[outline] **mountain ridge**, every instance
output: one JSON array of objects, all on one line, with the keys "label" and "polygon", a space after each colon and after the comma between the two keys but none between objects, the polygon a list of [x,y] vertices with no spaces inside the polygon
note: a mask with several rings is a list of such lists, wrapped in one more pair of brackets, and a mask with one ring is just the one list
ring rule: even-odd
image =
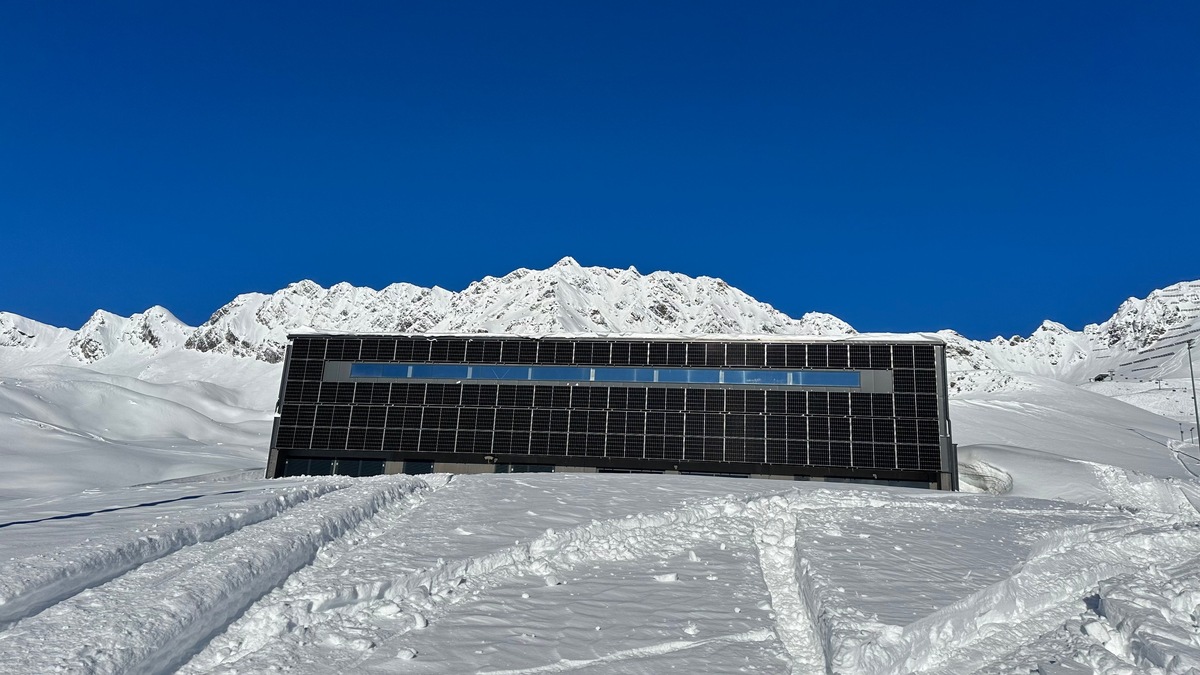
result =
[{"label": "mountain ridge", "polygon": [[[501,277],[487,276],[456,292],[399,282],[377,290],[341,282],[325,288],[310,280],[296,281],[273,293],[244,293],[217,309],[205,323],[191,328],[159,305],[126,318],[98,309],[79,330],[55,327],[7,312],[0,312],[0,365],[43,362],[93,366],[112,361],[145,363],[167,353],[180,351],[277,363],[284,357],[289,332],[310,329],[343,332],[463,333],[726,334],[836,335],[857,333],[853,327],[829,313],[809,312],[796,320],[717,278],[658,271],[643,275],[634,268],[583,267],[568,256],[545,270],[520,268]],[[1183,352],[1186,339],[1200,334],[1200,281],[1184,281],[1123,302],[1109,319],[1077,331],[1047,319],[1032,334],[978,342],[946,328],[936,333],[947,342],[950,366],[964,390],[971,390],[971,373],[990,372],[1032,374],[1077,384],[1098,378],[1121,377],[1146,380],[1179,375],[1186,362]]]}]

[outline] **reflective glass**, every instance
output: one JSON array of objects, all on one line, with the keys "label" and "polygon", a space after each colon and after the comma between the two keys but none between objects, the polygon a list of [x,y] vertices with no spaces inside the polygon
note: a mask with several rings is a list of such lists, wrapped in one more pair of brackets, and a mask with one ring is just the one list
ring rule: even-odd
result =
[{"label": "reflective glass", "polygon": [[467,379],[468,373],[468,367],[464,365],[413,365],[410,377],[416,379]]},{"label": "reflective glass", "polygon": [[654,382],[654,369],[642,368],[595,368],[595,381],[612,382]]},{"label": "reflective glass", "polygon": [[801,386],[826,387],[861,387],[861,373],[853,371],[797,371],[792,373],[792,384]]},{"label": "reflective glass", "polygon": [[861,388],[861,373],[857,371],[796,371],[753,369],[728,370],[675,368],[636,368],[549,366],[520,367],[492,365],[419,364],[372,363],[352,363],[349,374],[353,378],[422,379],[500,381],[526,381],[597,382],[678,383],[781,386]]},{"label": "reflective glass", "polygon": [[354,363],[351,366],[350,376],[356,378],[407,378],[409,366],[405,364]]},{"label": "reflective glass", "polygon": [[532,379],[544,381],[588,381],[590,378],[590,373],[591,369],[579,367],[532,367]]},{"label": "reflective glass", "polygon": [[658,382],[689,383],[711,383],[715,384],[719,382],[720,371],[716,370],[688,369],[659,369],[658,374]]},{"label": "reflective glass", "polygon": [[482,380],[529,380],[529,367],[480,366],[476,365],[472,369],[471,379]]},{"label": "reflective glass", "polygon": [[772,385],[788,385],[788,373],[784,371],[754,370],[741,371],[744,373],[744,383],[749,384]]}]

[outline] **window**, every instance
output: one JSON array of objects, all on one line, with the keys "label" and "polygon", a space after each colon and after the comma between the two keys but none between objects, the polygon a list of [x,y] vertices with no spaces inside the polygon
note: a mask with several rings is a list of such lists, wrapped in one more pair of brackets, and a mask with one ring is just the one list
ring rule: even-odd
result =
[{"label": "window", "polygon": [[[579,367],[535,367],[530,369],[522,369],[528,370],[533,380],[564,381],[590,381],[590,369]],[[520,379],[529,379],[529,376]]]},{"label": "window", "polygon": [[[635,368],[559,366],[531,366],[424,364],[352,363],[349,376],[354,379],[419,380],[539,381],[563,382],[668,383],[718,384],[753,386],[789,386],[835,388],[861,388],[862,373],[855,371],[795,371],[760,369],[671,368]],[[326,383],[337,400],[354,397],[353,383]],[[363,400],[375,399],[374,389],[363,389]]]}]

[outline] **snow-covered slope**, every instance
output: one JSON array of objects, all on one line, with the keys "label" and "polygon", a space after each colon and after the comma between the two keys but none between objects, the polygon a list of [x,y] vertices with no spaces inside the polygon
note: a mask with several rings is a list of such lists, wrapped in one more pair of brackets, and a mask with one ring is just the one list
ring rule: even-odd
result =
[{"label": "snow-covered slope", "polygon": [[511,475],[332,477],[173,483],[0,505],[0,671],[15,673],[341,673],[508,674],[743,673],[864,675],[1010,673],[1188,674],[1200,667],[1200,637],[1194,625],[1200,591],[1200,529],[1190,505],[1163,500],[1159,508],[1117,509],[1045,500],[872,487],[679,476],[516,474]]},{"label": "snow-covered slope", "polygon": [[54,327],[7,312],[0,311],[0,347],[6,348],[32,351],[48,349],[65,337],[69,340],[73,332],[67,329]]},{"label": "snow-covered slope", "polygon": [[23,369],[18,377],[0,376],[0,450],[5,468],[0,473],[0,498],[67,493],[102,486],[135,484],[229,469],[261,466],[271,427],[270,415],[221,402],[237,397],[215,385],[162,384],[68,366],[40,366]]}]

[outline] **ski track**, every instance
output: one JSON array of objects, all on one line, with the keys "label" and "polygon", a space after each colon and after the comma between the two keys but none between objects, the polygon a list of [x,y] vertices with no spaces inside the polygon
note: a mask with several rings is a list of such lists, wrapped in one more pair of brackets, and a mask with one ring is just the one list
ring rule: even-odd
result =
[{"label": "ski track", "polygon": [[617,651],[595,659],[564,660],[551,664],[524,669],[492,670],[480,671],[479,675],[534,675],[538,673],[554,673],[571,671],[595,665],[666,654],[709,645],[716,643],[739,642],[761,642],[775,639],[776,635],[768,629],[761,629],[737,634],[716,637],[693,641],[681,640],[662,643],[653,646]]},{"label": "ski track", "polygon": [[[422,480],[404,475],[355,480],[348,487],[317,497],[266,520],[239,529],[215,540],[196,544],[144,564],[100,586],[79,593],[11,626],[0,638],[0,672],[154,673],[171,671],[248,606],[315,558],[321,546],[335,540],[384,508],[427,486]],[[72,639],[48,641],[44,638],[68,630]],[[112,644],[118,635],[121,644]]]},{"label": "ski track", "polygon": [[[181,672],[247,672],[289,662],[298,648],[318,640],[321,626],[336,627],[338,633],[360,636],[346,644],[330,644],[326,657],[347,668],[367,657],[370,647],[437,620],[442,613],[487,588],[524,576],[549,576],[584,563],[633,560],[679,554],[704,535],[719,532],[752,540],[758,549],[760,566],[776,615],[775,634],[790,655],[793,673],[831,672],[831,629],[817,620],[829,621],[807,572],[807,563],[796,553],[796,518],[869,506],[910,507],[939,510],[1004,512],[1008,509],[981,507],[938,498],[889,496],[883,499],[864,493],[819,490],[807,492],[715,499],[654,514],[641,514],[596,521],[561,531],[550,531],[530,541],[396,575],[385,566],[354,565],[353,583],[346,583],[343,566],[316,564],[291,578],[285,586],[262,599],[185,666]],[[390,629],[382,630],[370,621],[378,610],[396,618]],[[1060,515],[1074,506],[1010,510],[1024,514],[1036,513]],[[344,661],[328,654],[345,647]],[[452,498],[449,489],[439,496]]]},{"label": "ski track", "polygon": [[[660,512],[596,520],[489,551],[398,573],[387,549],[374,547],[404,526],[429,493],[460,499],[451,476],[329,479],[287,489],[255,507],[189,523],[102,550],[67,549],[57,567],[18,560],[0,580],[0,615],[11,623],[0,635],[0,672],[155,673],[252,672],[298,664],[317,643],[327,664],[350,669],[370,656],[373,646],[424,626],[487,589],[526,576],[552,577],[581,564],[679,555],[705,536],[740,537],[753,543],[775,620],[773,628],[695,640],[676,640],[612,652],[593,659],[566,659],[524,669],[487,671],[491,675],[563,672],[665,654],[720,642],[778,641],[790,657],[792,673],[970,673],[1041,657],[1027,647],[1058,633],[1074,652],[1060,662],[1136,668],[1170,674],[1191,672],[1200,662],[1194,607],[1200,599],[1200,524],[1183,521],[1185,500],[1142,497],[1143,515],[1061,529],[1046,536],[1009,576],[903,627],[872,624],[851,608],[827,607],[822,584],[797,546],[797,523],[838,522],[838,513],[866,508],[913,509],[913,518],[935,511],[979,511],[1057,516],[1098,510],[1050,503],[1043,508],[976,505],[967,499],[823,490],[706,499]],[[1165,608],[1152,604],[1165,583],[1174,593]],[[1098,596],[1098,609],[1090,616],[1084,599]],[[69,642],[45,638],[70,630]]]},{"label": "ski track", "polygon": [[[408,514],[425,503],[428,493],[446,489],[453,479],[451,474],[431,474],[422,477],[428,489],[411,494],[406,500],[393,503],[349,533],[321,548],[310,565],[293,574],[280,586],[254,603],[223,632],[206,644],[186,663],[182,665],[179,672],[205,672],[228,662],[235,662],[266,647],[270,640],[282,634],[287,627],[297,625],[290,620],[280,624],[280,615],[296,604],[306,609],[311,603],[308,595],[326,579],[344,579],[342,563],[359,548],[372,542],[406,521]],[[362,560],[352,560],[356,569]]]},{"label": "ski track", "polygon": [[280,490],[273,498],[268,492],[261,503],[226,511],[219,504],[206,507],[223,511],[215,517],[197,522],[179,524],[168,531],[157,531],[112,547],[98,548],[92,543],[79,544],[47,554],[0,564],[0,630],[86,589],[109,581],[139,566],[195,544],[212,541],[248,526],[276,516],[290,508],[309,500],[350,485],[346,479],[323,479],[310,484]]},{"label": "ski track", "polygon": [[1182,566],[1166,569],[1155,566],[1103,581],[1098,585],[1096,617],[1081,624],[1082,631],[1097,641],[1115,658],[1148,670],[1156,669],[1169,675],[1200,673],[1200,626],[1197,621],[1200,616],[1200,565],[1194,560]]},{"label": "ski track", "polygon": [[847,661],[859,672],[894,674],[917,672],[953,674],[975,672],[1002,654],[1010,654],[1087,610],[1084,601],[1103,581],[1172,562],[1193,570],[1200,561],[1200,528],[1196,523],[1150,524],[1141,521],[1121,525],[1105,524],[1069,528],[1049,537],[1013,575],[903,628],[897,635],[858,647]]},{"label": "ski track", "polygon": [[[584,562],[629,560],[682,553],[702,533],[710,532],[717,521],[741,515],[746,505],[722,501],[649,515],[641,515],[594,522],[562,532],[551,531],[526,544],[517,544],[491,553],[445,562],[397,577],[345,584],[340,573],[335,575],[333,588],[300,588],[276,598],[266,598],[203,653],[186,666],[182,672],[248,672],[289,659],[291,641],[307,642],[313,627],[332,622],[352,633],[365,632],[352,615],[389,603],[403,607],[402,623],[391,635],[402,633],[436,619],[447,608],[470,598],[472,591],[528,574],[546,577]],[[255,637],[266,626],[274,626],[274,638],[286,627],[290,637],[264,645]],[[740,520],[733,523],[746,534],[749,530]],[[253,649],[256,642],[263,647],[262,653]]]},{"label": "ski track", "polygon": [[798,674],[824,672],[828,669],[827,659],[813,619],[811,596],[806,594],[799,578],[803,573],[800,567],[796,549],[796,515],[786,512],[787,503],[784,499],[768,500],[758,503],[766,506],[766,518],[757,519],[759,524],[754,528],[754,540],[759,552],[759,565],[770,596],[770,603],[776,614],[776,628],[778,636],[792,660],[792,672]]}]

